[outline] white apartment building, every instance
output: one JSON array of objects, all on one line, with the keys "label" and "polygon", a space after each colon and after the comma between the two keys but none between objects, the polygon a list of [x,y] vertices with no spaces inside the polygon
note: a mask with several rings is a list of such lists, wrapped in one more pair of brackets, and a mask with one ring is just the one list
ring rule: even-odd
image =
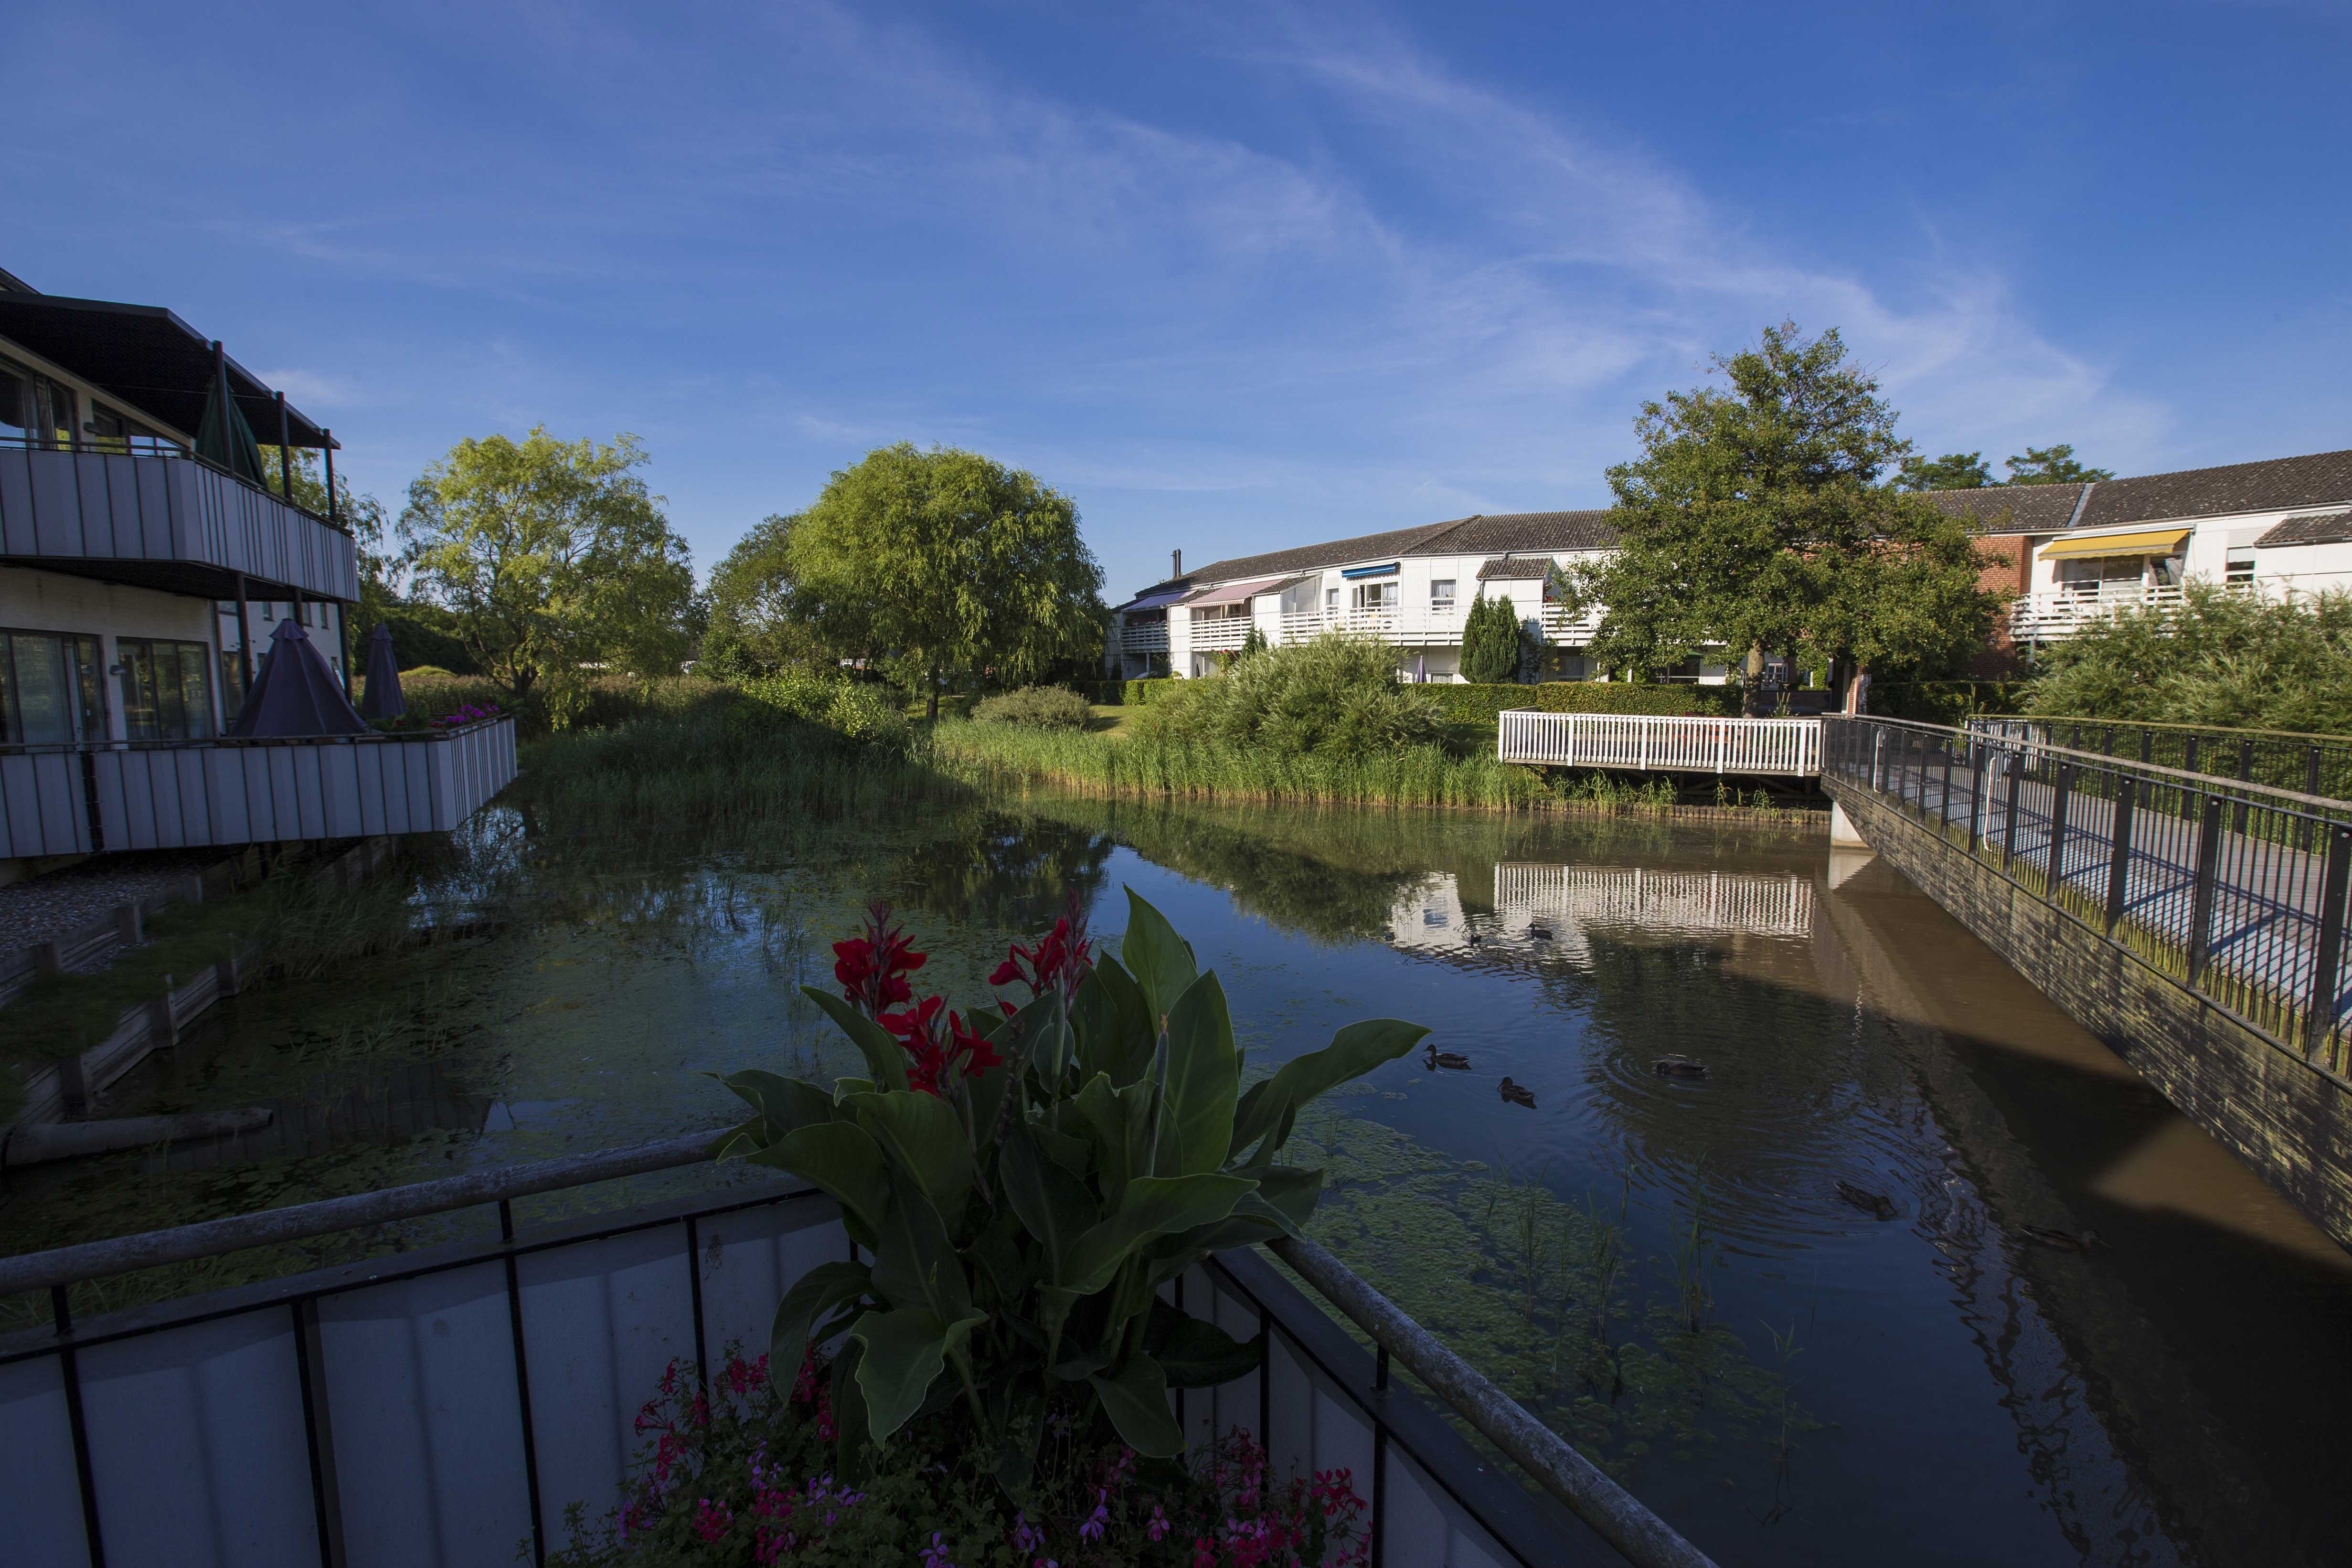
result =
[{"label": "white apartment building", "polygon": [[[1977,526],[1998,562],[1983,580],[2011,601],[1984,660],[1987,674],[2014,662],[2018,650],[2064,638],[2102,615],[2179,602],[2183,584],[2195,580],[2275,597],[2352,590],[2352,450],[2092,483],[1927,492],[1927,501]],[[1603,509],[1479,516],[1214,562],[1154,584],[1115,610],[1106,666],[1122,676],[1213,674],[1255,629],[1271,644],[1303,641],[1334,629],[1381,636],[1398,648],[1400,672],[1408,680],[1457,682],[1465,611],[1477,593],[1509,597],[1526,629],[1541,633],[1545,678],[1590,679],[1599,673],[1586,652],[1601,616],[1596,608],[1576,617],[1546,597],[1548,568],[1601,557],[1615,546],[1610,511]],[[1695,663],[1665,677],[1718,684],[1728,677],[1726,665]]]}]

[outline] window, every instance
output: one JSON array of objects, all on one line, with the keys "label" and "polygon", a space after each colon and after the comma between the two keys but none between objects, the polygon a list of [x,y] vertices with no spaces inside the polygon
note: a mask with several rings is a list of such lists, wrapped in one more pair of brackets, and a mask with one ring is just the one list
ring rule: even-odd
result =
[{"label": "window", "polygon": [[2251,548],[2228,549],[2223,581],[2226,586],[2250,586],[2254,582],[2255,571],[2254,551]]},{"label": "window", "polygon": [[10,744],[61,744],[105,737],[100,665],[100,643],[95,636],[36,632],[0,632],[0,742]]},{"label": "window", "polygon": [[1280,612],[1286,616],[1298,614],[1310,615],[1314,613],[1318,597],[1319,580],[1310,580],[1284,589],[1280,600]]},{"label": "window", "polygon": [[117,643],[119,676],[127,737],[132,740],[175,740],[209,738],[214,733],[208,672],[212,651],[203,643],[120,638]]},{"label": "window", "polygon": [[93,402],[82,430],[89,439],[88,444],[101,451],[147,455],[180,454],[179,445],[129,417]]},{"label": "window", "polygon": [[72,446],[75,437],[75,395],[70,388],[12,361],[0,360],[0,440],[17,444]]},{"label": "window", "polygon": [[1398,585],[1392,580],[1355,584],[1353,590],[1353,609],[1359,613],[1380,613],[1392,610],[1398,602]]},{"label": "window", "polygon": [[1335,588],[1326,590],[1325,601],[1327,615],[1336,617],[1339,611],[1339,591]]},{"label": "window", "polygon": [[1430,603],[1433,611],[1450,611],[1454,607],[1456,584],[1455,580],[1433,580],[1431,584]]}]

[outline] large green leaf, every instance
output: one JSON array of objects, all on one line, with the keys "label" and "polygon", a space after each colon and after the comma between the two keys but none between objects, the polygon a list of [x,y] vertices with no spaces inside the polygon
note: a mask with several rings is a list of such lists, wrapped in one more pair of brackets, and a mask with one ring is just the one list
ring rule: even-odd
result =
[{"label": "large green leaf", "polygon": [[848,1333],[864,1346],[856,1374],[873,1442],[883,1444],[921,1407],[931,1385],[944,1370],[948,1354],[960,1347],[983,1318],[976,1312],[946,1322],[924,1308],[903,1308],[886,1312],[866,1312],[853,1323]]},{"label": "large green leaf", "polygon": [[943,1322],[952,1322],[973,1310],[963,1260],[952,1245],[944,1222],[928,1196],[903,1172],[894,1167],[887,1173],[890,1198],[874,1249],[872,1287],[896,1308],[925,1306]]},{"label": "large green leaf", "polygon": [[824,1090],[806,1082],[760,1070],[748,1070],[727,1076],[721,1082],[763,1116],[772,1130],[769,1142],[802,1126],[833,1120],[833,1097]]},{"label": "large green leaf", "polygon": [[871,1473],[873,1457],[868,1416],[857,1374],[863,1357],[864,1344],[853,1337],[845,1343],[833,1363],[832,1402],[836,1437],[836,1474],[844,1483],[855,1486]]},{"label": "large green leaf", "polygon": [[1298,1111],[1318,1095],[1410,1051],[1429,1031],[1425,1027],[1394,1019],[1371,1019],[1343,1026],[1328,1047],[1286,1061],[1263,1087],[1255,1086],[1237,1111],[1230,1152],[1240,1155],[1263,1139],[1267,1143],[1256,1152],[1257,1160],[1268,1159],[1286,1138]]},{"label": "large green leaf", "polygon": [[[1129,1177],[1139,1170],[1139,1159],[1129,1127],[1129,1106],[1113,1087],[1108,1075],[1099,1073],[1087,1081],[1077,1094],[1059,1106],[1066,1130],[1081,1130],[1092,1150],[1092,1166],[1100,1178],[1107,1199],[1114,1206],[1119,1201]],[[1075,1120],[1076,1128],[1066,1125]]]},{"label": "large green leaf", "polygon": [[843,1121],[798,1128],[769,1147],[749,1157],[750,1161],[782,1169],[825,1191],[837,1201],[853,1241],[873,1248],[890,1204],[887,1159],[872,1137],[856,1125]]},{"label": "large green leaf", "polygon": [[1129,921],[1121,941],[1119,956],[1136,981],[1145,1000],[1150,1033],[1158,1034],[1158,1025],[1199,973],[1192,948],[1174,930],[1164,916],[1130,887],[1127,889],[1129,905]]},{"label": "large green leaf", "polygon": [[814,987],[803,986],[802,992],[832,1018],[859,1050],[866,1062],[875,1084],[885,1090],[905,1090],[909,1087],[904,1050],[890,1032],[840,998]]},{"label": "large green leaf", "polygon": [[911,1176],[951,1227],[962,1216],[973,1182],[973,1161],[967,1133],[954,1108],[939,1096],[914,1091],[848,1095],[843,1103],[887,1155]]},{"label": "large green leaf", "polygon": [[1173,1388],[1215,1387],[1249,1375],[1260,1365],[1264,1345],[1263,1334],[1246,1342],[1235,1340],[1213,1323],[1190,1314],[1155,1297],[1145,1338],[1146,1350],[1161,1369],[1167,1386]]},{"label": "large green leaf", "polygon": [[771,1375],[780,1387],[789,1388],[799,1369],[817,1323],[861,1298],[871,1289],[868,1266],[859,1262],[835,1261],[818,1265],[801,1277],[781,1301],[772,1323],[769,1362]]},{"label": "large green leaf", "polygon": [[1106,955],[1097,959],[1088,980],[1081,985],[1077,999],[1083,1010],[1078,1020],[1081,1071],[1089,1076],[1097,1071],[1108,1074],[1115,1089],[1134,1082],[1148,1067],[1157,1035],[1155,1016],[1130,972],[1115,957]]},{"label": "large green leaf", "polygon": [[1136,1177],[1129,1182],[1118,1209],[1082,1235],[1066,1260],[1064,1275],[1056,1283],[1087,1295],[1107,1286],[1118,1267],[1148,1239],[1223,1219],[1255,1185],[1249,1178],[1206,1174],[1172,1177]]},{"label": "large green leaf", "polygon": [[1063,1000],[1058,991],[1049,991],[1031,1000],[1013,1016],[998,1045],[999,1052],[1033,1068],[1050,1091],[1058,1091],[1071,1054],[1071,1042],[1066,1035]]},{"label": "large green leaf", "polygon": [[1182,1436],[1169,1408],[1166,1379],[1160,1366],[1148,1355],[1137,1354],[1114,1376],[1097,1375],[1089,1379],[1123,1441],[1139,1454],[1160,1458],[1171,1457],[1182,1448]]},{"label": "large green leaf", "polygon": [[1239,1066],[1226,1000],[1215,974],[1200,976],[1179,998],[1168,1014],[1168,1051],[1163,1104],[1151,1170],[1153,1175],[1190,1175],[1215,1171],[1225,1162],[1230,1147],[1239,1082]]},{"label": "large green leaf", "polygon": [[1065,1262],[1079,1239],[1098,1218],[1094,1199],[1085,1183],[1043,1154],[1027,1126],[1014,1126],[1000,1150],[999,1174],[1005,1194],[1021,1222],[1043,1250],[1045,1278],[1061,1280]]}]

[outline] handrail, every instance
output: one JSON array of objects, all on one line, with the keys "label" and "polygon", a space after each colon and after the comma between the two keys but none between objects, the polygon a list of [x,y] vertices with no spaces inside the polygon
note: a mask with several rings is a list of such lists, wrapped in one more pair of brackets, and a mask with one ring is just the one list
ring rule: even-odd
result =
[{"label": "handrail", "polygon": [[150,438],[155,444],[135,449],[100,444],[100,441],[122,438],[76,439],[69,444],[19,436],[0,436],[0,449],[59,452],[73,455],[111,456],[193,462],[322,526],[355,538],[348,525],[318,514],[264,485],[259,485],[211,459],[163,438]]},{"label": "handrail", "polygon": [[[2210,793],[2237,792],[2305,811],[2318,810],[2338,817],[2347,810],[2347,800],[2309,795],[2227,776],[2189,771],[2102,753],[2081,750],[2046,742],[1982,733],[1977,730],[1874,714],[1826,716],[1955,737],[1972,745],[2024,748],[2041,754],[2088,763],[2105,770],[2155,776]],[[2000,722],[2014,716],[1988,716],[1988,722]]]},{"label": "handrail", "polygon": [[[509,1166],[431,1181],[0,1259],[0,1295],[68,1287],[75,1282],[604,1181],[709,1162],[723,1128],[633,1147]],[[1272,1242],[1270,1249],[1323,1297],[1638,1568],[1716,1568],[1714,1562],[1322,1247],[1301,1237]]]},{"label": "handrail", "polygon": [[364,732],[333,735],[253,737],[214,736],[179,739],[101,740],[0,743],[0,755],[60,755],[111,751],[183,750],[205,747],[249,747],[342,744],[374,744],[408,741],[446,741],[469,735],[481,728],[515,718],[512,713],[501,713],[455,727],[390,731],[371,729]]},{"label": "handrail", "polygon": [[2134,719],[2127,720],[2091,715],[1987,714],[1972,716],[1969,723],[2015,723],[2100,725],[2123,729],[2152,729],[2328,743],[2336,746],[2352,747],[2352,735],[2285,731],[2244,727]]},{"label": "handrail", "polygon": [[1712,1561],[1623,1489],[1322,1247],[1303,1238],[1281,1238],[1269,1248],[1388,1354],[1392,1355],[1628,1560],[1645,1568],[1716,1568]]}]

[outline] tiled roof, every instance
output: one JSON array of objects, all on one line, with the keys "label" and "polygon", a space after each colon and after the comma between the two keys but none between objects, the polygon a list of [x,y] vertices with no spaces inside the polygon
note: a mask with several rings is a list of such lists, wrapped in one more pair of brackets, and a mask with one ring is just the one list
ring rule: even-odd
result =
[{"label": "tiled roof", "polygon": [[1448,526],[1446,531],[1405,552],[1415,555],[1533,553],[1606,549],[1616,544],[1617,536],[1609,509],[1475,516]]},{"label": "tiled roof", "polygon": [[2255,549],[2352,541],[2352,509],[2288,518],[2270,529],[2255,541]]},{"label": "tiled roof", "polygon": [[1496,557],[1483,563],[1476,575],[1478,580],[1528,580],[1544,578],[1552,563],[1549,556],[1523,556],[1517,558]]},{"label": "tiled roof", "polygon": [[2345,450],[2095,483],[2078,526],[2095,527],[2135,522],[2216,516],[2352,502],[2352,450]]},{"label": "tiled roof", "polygon": [[1441,523],[1309,545],[1263,554],[1213,562],[1185,574],[1188,581],[1200,584],[1291,573],[1413,551],[1414,546],[1455,525]]},{"label": "tiled roof", "polygon": [[1921,497],[1947,516],[1968,519],[1988,534],[2042,533],[2064,529],[2073,516],[2084,486],[2079,483],[2034,486],[1992,486],[1974,488],[1924,491]]}]

